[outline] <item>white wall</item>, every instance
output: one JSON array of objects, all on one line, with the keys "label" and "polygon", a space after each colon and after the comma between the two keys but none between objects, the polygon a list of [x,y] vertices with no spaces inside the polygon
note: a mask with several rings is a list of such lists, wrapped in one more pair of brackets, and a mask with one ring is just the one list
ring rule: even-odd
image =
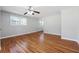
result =
[{"label": "white wall", "polygon": [[25,26],[14,26],[10,25],[10,17],[11,15],[15,15],[19,17],[23,17],[25,16],[21,16],[16,14],[5,12],[3,10],[2,15],[2,19],[3,17],[2,22],[2,37],[5,37],[17,35],[21,34],[19,35],[24,34],[25,34],[34,32],[39,31],[41,30],[39,26],[39,22],[38,18],[25,17],[27,18],[27,25]]},{"label": "white wall", "polygon": [[61,17],[60,12],[57,13],[51,16],[48,16],[41,19],[45,22],[44,23],[43,28],[44,32],[49,34],[60,35],[61,33]]},{"label": "white wall", "polygon": [[[0,29],[1,27],[1,6],[0,8]],[[0,52],[1,50],[1,40],[0,42]],[[0,30],[0,39],[1,37],[1,28]]]},{"label": "white wall", "polygon": [[2,21],[1,16],[1,6],[0,9],[0,39],[1,37],[1,19]]},{"label": "white wall", "polygon": [[79,8],[77,6],[76,8],[72,8],[70,9],[64,10],[61,12],[62,20],[62,33],[61,31],[62,35],[62,39],[69,39],[77,41],[79,41]]}]

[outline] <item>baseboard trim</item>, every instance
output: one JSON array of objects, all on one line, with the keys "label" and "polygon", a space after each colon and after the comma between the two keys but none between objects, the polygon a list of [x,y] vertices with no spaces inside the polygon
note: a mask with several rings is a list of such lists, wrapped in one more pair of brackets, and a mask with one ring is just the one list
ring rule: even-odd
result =
[{"label": "baseboard trim", "polygon": [[4,37],[1,37],[0,39],[4,39],[14,37],[25,35],[32,34],[33,33],[40,32],[42,31],[35,31],[31,32],[25,33],[20,34],[12,35]]},{"label": "baseboard trim", "polygon": [[56,33],[52,34],[51,33],[43,32],[46,34],[53,35],[62,36],[59,34],[54,34]]},{"label": "baseboard trim", "polygon": [[79,40],[71,39],[72,38],[62,37],[61,35],[61,39],[63,39],[75,41],[79,44]]}]

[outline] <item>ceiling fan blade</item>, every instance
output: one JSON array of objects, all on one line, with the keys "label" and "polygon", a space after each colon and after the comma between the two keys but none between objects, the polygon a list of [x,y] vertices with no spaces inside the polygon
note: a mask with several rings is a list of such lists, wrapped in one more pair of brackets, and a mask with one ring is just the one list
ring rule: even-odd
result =
[{"label": "ceiling fan blade", "polygon": [[25,12],[24,15],[25,15],[29,12]]},{"label": "ceiling fan blade", "polygon": [[41,13],[37,11],[36,11],[32,11],[39,14]]}]

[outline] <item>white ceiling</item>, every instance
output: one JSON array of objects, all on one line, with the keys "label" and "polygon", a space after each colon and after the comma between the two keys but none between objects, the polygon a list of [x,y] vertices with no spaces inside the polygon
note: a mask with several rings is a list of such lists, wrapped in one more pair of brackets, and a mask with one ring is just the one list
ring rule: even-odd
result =
[{"label": "white ceiling", "polygon": [[[38,17],[39,18],[47,16],[52,15],[56,13],[61,11],[61,10],[70,8],[72,7],[64,6],[33,6],[34,10],[40,11],[40,14],[30,15],[25,15],[27,16],[34,17]],[[22,6],[4,6],[3,5],[2,10],[10,12],[15,13],[22,15],[27,11],[25,10],[29,8],[28,7]]]}]

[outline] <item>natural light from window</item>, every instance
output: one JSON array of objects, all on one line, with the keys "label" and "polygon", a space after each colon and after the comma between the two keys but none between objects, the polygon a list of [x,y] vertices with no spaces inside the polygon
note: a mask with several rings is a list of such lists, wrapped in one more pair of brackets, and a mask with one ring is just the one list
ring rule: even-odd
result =
[{"label": "natural light from window", "polygon": [[27,19],[23,17],[11,16],[10,17],[10,24],[13,25],[27,25]]},{"label": "natural light from window", "polygon": [[44,25],[44,21],[42,20],[40,20],[40,25],[43,26]]}]

